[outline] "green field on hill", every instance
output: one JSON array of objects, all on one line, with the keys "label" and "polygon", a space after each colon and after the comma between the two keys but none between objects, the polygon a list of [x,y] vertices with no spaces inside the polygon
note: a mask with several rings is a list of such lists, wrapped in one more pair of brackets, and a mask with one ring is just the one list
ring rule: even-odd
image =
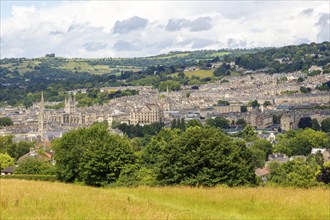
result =
[{"label": "green field on hill", "polygon": [[213,77],[213,74],[214,70],[197,70],[195,71],[185,71],[184,74],[190,78],[193,76],[197,76],[201,78],[212,77]]},{"label": "green field on hill", "polygon": [[114,70],[125,71],[138,71],[142,69],[137,67],[131,66],[116,66],[115,68],[111,68],[107,65],[92,65],[87,62],[87,61],[67,60],[64,65],[59,67],[59,68],[75,72],[75,71],[80,72],[87,72],[93,74],[102,74],[109,73]]},{"label": "green field on hill", "polygon": [[170,53],[166,55],[161,55],[149,57],[146,58],[148,59],[165,59],[176,58],[180,58],[188,56],[190,53],[188,52],[186,53],[174,53],[172,54]]},{"label": "green field on hill", "polygon": [[330,219],[329,202],[330,190],[318,188],[310,189],[300,189],[260,187],[254,188],[229,188],[225,187],[203,188],[179,187],[148,187],[126,188],[95,188],[63,183],[5,179],[0,179],[1,191],[0,219],[175,219],[179,218],[184,219]]},{"label": "green field on hill", "polygon": [[215,52],[211,54],[211,58],[212,57],[220,56],[219,57],[226,55],[231,54],[231,52]]}]

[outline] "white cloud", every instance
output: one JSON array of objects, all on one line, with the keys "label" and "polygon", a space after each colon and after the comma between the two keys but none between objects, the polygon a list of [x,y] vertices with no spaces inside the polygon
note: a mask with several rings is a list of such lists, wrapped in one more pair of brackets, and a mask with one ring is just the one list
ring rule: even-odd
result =
[{"label": "white cloud", "polygon": [[305,42],[317,42],[329,40],[329,21],[326,16],[329,12],[328,1],[266,1],[262,2],[238,1],[231,2],[227,1],[158,1],[154,2],[142,1],[68,1],[46,7],[24,6],[13,6],[11,10],[11,16],[1,20],[1,58],[8,57],[34,57],[43,56],[48,53],[54,53],[58,56],[71,57],[119,57],[148,56],[175,50],[212,49],[243,47],[257,47],[280,46]]},{"label": "white cloud", "polygon": [[116,22],[113,28],[113,32],[116,33],[124,34],[134,30],[142,29],[143,28],[147,25],[148,21],[147,19],[141,18],[137,16],[134,16],[134,17],[121,21],[116,21]]}]

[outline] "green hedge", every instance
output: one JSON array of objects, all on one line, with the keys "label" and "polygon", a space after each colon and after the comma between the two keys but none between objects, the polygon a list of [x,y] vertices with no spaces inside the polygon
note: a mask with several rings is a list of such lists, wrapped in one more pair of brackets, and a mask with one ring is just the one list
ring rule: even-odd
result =
[{"label": "green hedge", "polygon": [[0,179],[18,179],[33,180],[48,181],[52,182],[57,181],[57,179],[55,175],[29,175],[19,174],[16,174],[12,175],[0,175]]}]

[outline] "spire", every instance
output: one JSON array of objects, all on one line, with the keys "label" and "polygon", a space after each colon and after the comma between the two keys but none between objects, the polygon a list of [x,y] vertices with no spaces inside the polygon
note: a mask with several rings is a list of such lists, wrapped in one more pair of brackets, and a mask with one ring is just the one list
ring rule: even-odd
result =
[{"label": "spire", "polygon": [[72,98],[72,95],[69,91],[68,96],[68,101],[71,105]]},{"label": "spire", "polygon": [[171,110],[171,102],[169,94],[169,89],[167,84],[167,93],[166,98],[167,106],[166,110],[169,111]]},{"label": "spire", "polygon": [[43,90],[41,93],[41,98],[40,109],[44,109],[44,101]]},{"label": "spire", "polygon": [[74,93],[70,92],[68,92],[68,94],[65,98],[65,109],[64,107],[65,113],[70,114],[75,112],[76,111],[75,109],[76,105],[76,101]]},{"label": "spire", "polygon": [[68,111],[68,98],[66,95],[65,97],[64,110],[66,114]]},{"label": "spire", "polygon": [[38,118],[38,131],[40,134],[42,141],[43,139],[45,122],[44,121],[45,117],[44,119],[44,99],[43,92],[42,90],[41,97],[40,106]]},{"label": "spire", "polygon": [[75,96],[73,92],[72,91],[71,96],[70,111],[70,113],[74,113],[75,111]]}]

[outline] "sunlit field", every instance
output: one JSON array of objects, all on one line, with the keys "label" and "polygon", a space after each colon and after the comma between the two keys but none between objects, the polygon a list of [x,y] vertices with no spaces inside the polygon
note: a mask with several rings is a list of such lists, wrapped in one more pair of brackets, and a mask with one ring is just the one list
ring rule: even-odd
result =
[{"label": "sunlit field", "polygon": [[213,77],[213,74],[214,70],[197,70],[195,71],[185,71],[184,74],[190,78],[193,76],[197,76],[201,78],[212,77]]},{"label": "sunlit field", "polygon": [[212,57],[220,56],[219,57],[226,55],[231,54],[231,52],[223,51],[221,52],[216,52],[211,54]]},{"label": "sunlit field", "polygon": [[127,188],[97,188],[54,182],[48,182],[6,179],[1,179],[1,194],[0,219],[102,219],[106,218],[117,219],[175,219],[179,218],[190,219],[330,219],[329,201],[330,193],[329,189],[323,189],[319,188],[313,189],[261,188],[229,188],[225,187],[205,188],[175,187],[149,187]]}]

